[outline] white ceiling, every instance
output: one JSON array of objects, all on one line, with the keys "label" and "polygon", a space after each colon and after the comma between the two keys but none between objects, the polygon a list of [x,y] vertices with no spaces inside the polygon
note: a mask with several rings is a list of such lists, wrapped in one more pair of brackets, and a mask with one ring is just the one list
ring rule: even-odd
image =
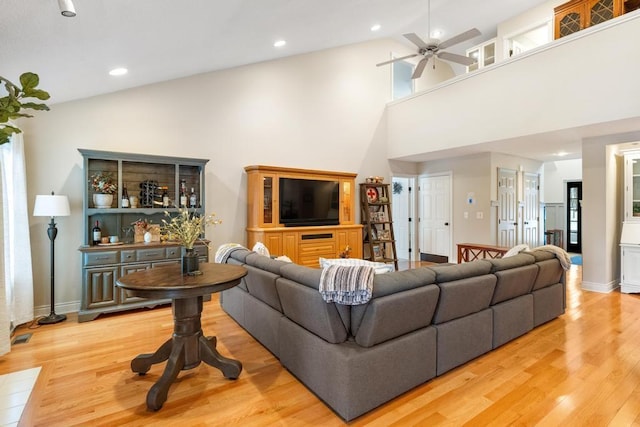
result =
[{"label": "white ceiling", "polygon": [[[379,38],[392,37],[414,49],[400,34],[414,32],[426,38],[428,20],[428,0],[95,0],[73,0],[78,15],[72,19],[61,16],[57,0],[2,0],[0,19],[0,75],[15,81],[22,72],[33,71],[40,75],[42,87],[52,95],[49,105],[162,81]],[[496,36],[496,25],[541,4],[546,0],[431,0],[431,30],[442,30],[442,41],[475,26],[482,32],[482,36],[447,50],[463,54],[466,48]],[[553,147],[543,146],[541,137],[519,142],[505,141],[470,148],[471,152],[494,150],[545,161],[552,159],[551,153],[563,150],[570,152],[573,159],[580,156],[579,135],[556,135]],[[122,77],[110,77],[107,72],[114,67],[127,67],[130,73]],[[424,160],[465,153],[447,152],[426,154]],[[284,48],[274,48],[273,43],[281,38],[288,42]],[[382,25],[378,32],[369,31],[373,23]]]},{"label": "white ceiling", "polygon": [[[73,19],[60,16],[57,0],[2,0],[0,17],[0,75],[13,80],[26,70],[40,74],[42,88],[50,92],[52,104],[214,70],[222,69],[384,37],[393,37],[406,42],[400,35],[407,32],[415,32],[426,37],[428,0],[104,0],[73,0],[77,14]],[[458,47],[464,54],[464,48],[495,36],[496,25],[543,2],[539,0],[502,1],[498,0],[431,0],[431,28],[443,30],[443,40],[473,27],[480,29],[482,36]],[[130,74],[119,78],[108,76],[108,70],[119,66],[127,67]],[[277,39],[285,39],[288,45],[279,49],[272,47]],[[370,27],[378,22],[382,27],[379,32],[371,32]]]}]

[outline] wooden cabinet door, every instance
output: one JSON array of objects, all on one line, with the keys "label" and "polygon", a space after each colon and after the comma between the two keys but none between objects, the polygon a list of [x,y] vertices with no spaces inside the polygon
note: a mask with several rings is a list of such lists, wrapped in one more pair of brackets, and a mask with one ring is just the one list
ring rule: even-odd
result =
[{"label": "wooden cabinet door", "polygon": [[118,276],[118,266],[102,267],[85,269],[84,309],[88,309],[116,305],[117,301],[116,281]]},{"label": "wooden cabinet door", "polygon": [[[142,264],[125,265],[121,267],[121,274],[122,276],[139,271],[150,269],[153,266],[149,263],[145,263]],[[119,297],[119,302],[124,304],[136,302],[143,300],[143,298],[137,297],[132,297],[128,296],[127,291],[124,289],[119,288],[118,290],[120,294]]]},{"label": "wooden cabinet door", "polygon": [[586,26],[586,14],[584,2],[579,3],[576,3],[572,6],[564,8],[560,11],[556,10],[555,21],[555,38],[557,39],[572,34],[585,28]]},{"label": "wooden cabinet door", "polygon": [[298,237],[298,233],[294,232],[282,232],[282,255],[286,255],[288,257],[292,260],[296,260],[298,256],[298,244],[299,246]]},{"label": "wooden cabinet door", "polygon": [[587,0],[585,18],[587,27],[599,24],[622,14],[623,8],[623,0]]}]

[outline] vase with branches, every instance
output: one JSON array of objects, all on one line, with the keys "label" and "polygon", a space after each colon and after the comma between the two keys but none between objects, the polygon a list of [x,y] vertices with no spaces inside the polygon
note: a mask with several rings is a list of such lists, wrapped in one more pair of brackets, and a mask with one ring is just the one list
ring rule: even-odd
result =
[{"label": "vase with branches", "polygon": [[165,211],[165,215],[171,220],[162,219],[161,232],[167,235],[169,241],[175,241],[185,248],[185,252],[182,258],[182,270],[184,274],[198,274],[198,258],[194,251],[194,246],[196,242],[201,241],[207,244],[201,237],[208,225],[214,226],[223,222],[215,217],[215,213],[206,216],[198,214],[195,210],[191,211],[185,208],[179,210],[178,214],[174,216]]}]

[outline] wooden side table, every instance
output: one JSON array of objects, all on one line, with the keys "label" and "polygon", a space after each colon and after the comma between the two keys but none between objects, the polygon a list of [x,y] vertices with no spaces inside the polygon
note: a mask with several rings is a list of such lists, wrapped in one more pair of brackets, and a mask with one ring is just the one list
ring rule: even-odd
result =
[{"label": "wooden side table", "polygon": [[203,307],[203,295],[219,292],[236,286],[247,273],[246,269],[238,265],[205,263],[200,265],[201,275],[195,276],[182,275],[180,265],[174,265],[135,272],[119,278],[115,284],[126,290],[130,295],[145,298],[171,298],[174,321],[174,334],[152,354],[141,354],[131,361],[131,370],[141,375],[146,374],[153,364],[168,361],[162,376],[151,388],[147,395],[147,407],[154,411],[159,410],[167,399],[168,390],[180,371],[195,368],[203,361],[207,364],[221,370],[225,378],[237,379],[242,369],[242,364],[238,361],[221,356],[216,349],[216,337],[204,337],[201,327],[201,315]]}]

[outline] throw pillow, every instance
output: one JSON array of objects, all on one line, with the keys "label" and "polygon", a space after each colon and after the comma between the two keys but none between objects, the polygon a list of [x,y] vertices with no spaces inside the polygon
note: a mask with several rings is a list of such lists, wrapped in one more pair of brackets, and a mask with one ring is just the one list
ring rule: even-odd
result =
[{"label": "throw pillow", "polygon": [[253,246],[252,250],[260,255],[270,257],[270,254],[268,249],[262,242],[258,242]]}]

